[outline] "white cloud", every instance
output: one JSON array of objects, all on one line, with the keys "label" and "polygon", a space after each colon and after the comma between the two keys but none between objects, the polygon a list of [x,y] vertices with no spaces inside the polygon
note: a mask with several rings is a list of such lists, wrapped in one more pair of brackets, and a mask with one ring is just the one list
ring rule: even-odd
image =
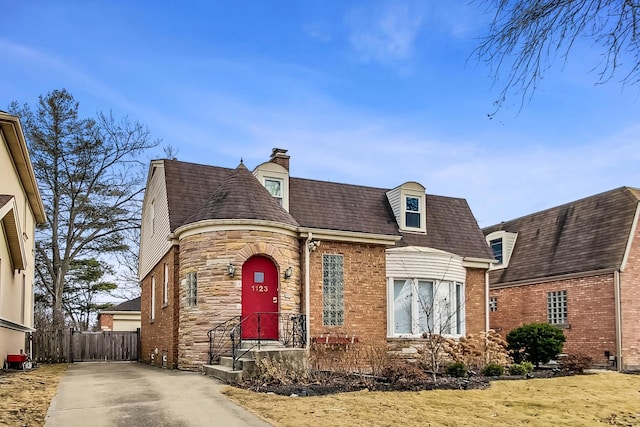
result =
[{"label": "white cloud", "polygon": [[385,64],[393,64],[411,59],[414,49],[414,45],[422,27],[423,21],[423,9],[418,2],[396,2],[392,4],[372,5],[367,8],[353,9],[347,18],[347,23],[350,27],[351,33],[349,39],[351,45],[359,60],[366,62],[379,62]]}]

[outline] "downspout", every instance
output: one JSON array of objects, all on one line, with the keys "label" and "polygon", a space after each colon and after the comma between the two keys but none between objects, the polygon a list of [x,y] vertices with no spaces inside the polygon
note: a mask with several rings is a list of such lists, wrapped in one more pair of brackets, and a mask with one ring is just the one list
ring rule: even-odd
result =
[{"label": "downspout", "polygon": [[309,262],[310,252],[309,245],[311,241],[312,237],[312,233],[310,231],[305,242],[305,299],[306,329],[306,341],[305,346],[308,352],[310,348],[310,271],[309,273],[310,260]]},{"label": "downspout", "polygon": [[617,356],[616,367],[619,372],[623,370],[622,340],[622,314],[621,299],[620,276],[620,271],[616,270],[614,273],[614,297],[615,311],[616,333],[616,350]]}]

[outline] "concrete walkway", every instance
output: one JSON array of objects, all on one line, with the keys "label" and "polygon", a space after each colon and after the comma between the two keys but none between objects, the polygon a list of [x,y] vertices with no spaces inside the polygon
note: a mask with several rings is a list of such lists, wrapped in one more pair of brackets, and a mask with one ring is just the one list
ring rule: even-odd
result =
[{"label": "concrete walkway", "polygon": [[76,363],[70,366],[62,378],[47,414],[45,427],[110,426],[142,427],[147,426],[230,426],[270,426],[268,424],[227,399],[220,391],[225,385],[201,374],[166,370],[135,363],[116,362],[112,363]]}]

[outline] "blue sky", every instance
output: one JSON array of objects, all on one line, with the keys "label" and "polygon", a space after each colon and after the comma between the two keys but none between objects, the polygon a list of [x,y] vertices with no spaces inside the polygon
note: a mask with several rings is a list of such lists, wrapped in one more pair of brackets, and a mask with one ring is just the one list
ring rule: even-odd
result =
[{"label": "blue sky", "polygon": [[[0,108],[5,109],[11,101],[34,104],[38,95],[64,87],[80,102],[81,114],[92,115],[100,109],[147,123],[153,136],[178,149],[178,159],[235,168],[242,157],[250,169],[267,159],[274,146],[289,149],[292,176],[391,188],[411,179],[425,185],[428,193],[466,198],[482,227],[624,185],[640,187],[640,86],[623,87],[615,81],[596,86],[598,75],[590,71],[597,63],[599,56],[588,40],[580,40],[566,63],[557,58],[532,99],[521,106],[521,99],[514,93],[492,119],[487,118],[502,87],[491,78],[488,66],[469,57],[488,27],[490,17],[480,4],[463,1],[281,1],[205,1],[13,2],[4,11],[0,37]],[[163,157],[161,148],[149,157]]]}]

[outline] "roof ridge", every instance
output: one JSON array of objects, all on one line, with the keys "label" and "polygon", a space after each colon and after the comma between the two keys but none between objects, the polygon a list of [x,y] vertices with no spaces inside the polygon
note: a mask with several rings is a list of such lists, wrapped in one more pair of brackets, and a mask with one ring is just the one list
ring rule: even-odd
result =
[{"label": "roof ridge", "polygon": [[590,200],[602,197],[606,195],[613,194],[616,192],[631,189],[640,191],[632,187],[622,186],[609,190],[605,191],[592,195],[584,197],[561,204],[544,209],[497,223],[481,228],[484,230],[492,228],[498,226],[522,220],[531,217],[539,215],[543,213],[567,207],[572,204],[581,203]]}]

